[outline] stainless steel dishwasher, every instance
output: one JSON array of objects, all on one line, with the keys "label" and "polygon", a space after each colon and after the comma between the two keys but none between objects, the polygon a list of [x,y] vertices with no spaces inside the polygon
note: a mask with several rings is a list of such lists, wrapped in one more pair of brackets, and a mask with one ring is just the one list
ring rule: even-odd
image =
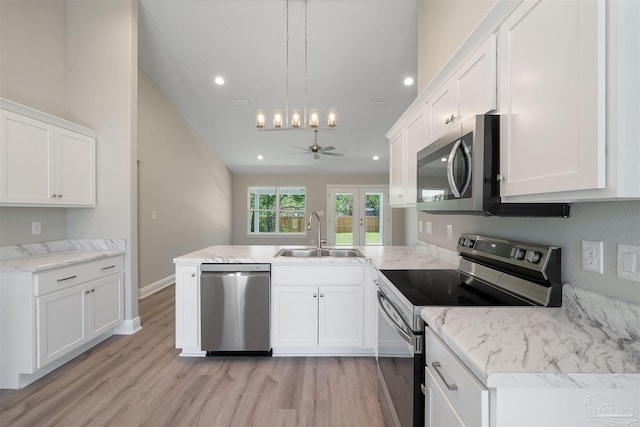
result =
[{"label": "stainless steel dishwasher", "polygon": [[208,356],[219,355],[258,355],[271,356],[270,337],[270,264],[202,264],[200,285],[201,289],[201,348]]}]

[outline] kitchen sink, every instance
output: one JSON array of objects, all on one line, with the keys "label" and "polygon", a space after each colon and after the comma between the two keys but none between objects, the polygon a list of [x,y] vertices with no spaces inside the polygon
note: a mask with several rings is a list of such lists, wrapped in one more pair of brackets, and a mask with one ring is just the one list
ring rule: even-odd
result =
[{"label": "kitchen sink", "polygon": [[341,257],[346,258],[363,257],[363,254],[359,250],[350,248],[348,249],[320,248],[306,248],[302,249],[282,249],[275,254],[275,257],[334,257],[339,258]]}]

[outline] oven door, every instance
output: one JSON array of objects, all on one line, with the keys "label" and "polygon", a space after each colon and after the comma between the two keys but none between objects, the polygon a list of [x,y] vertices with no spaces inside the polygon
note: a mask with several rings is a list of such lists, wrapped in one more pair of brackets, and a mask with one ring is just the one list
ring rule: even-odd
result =
[{"label": "oven door", "polygon": [[420,386],[422,379],[422,342],[423,336],[415,334],[406,324],[383,292],[378,290],[378,365],[379,397],[387,425],[395,427],[401,427],[422,426],[422,397]]}]

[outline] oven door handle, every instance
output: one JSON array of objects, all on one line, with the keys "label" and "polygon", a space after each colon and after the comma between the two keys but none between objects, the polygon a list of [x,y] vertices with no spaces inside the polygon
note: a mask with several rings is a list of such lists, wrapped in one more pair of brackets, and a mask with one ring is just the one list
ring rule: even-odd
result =
[{"label": "oven door handle", "polygon": [[405,331],[403,327],[398,324],[387,310],[383,303],[383,300],[390,304],[387,299],[382,292],[378,289],[378,304],[382,312],[385,316],[395,328],[398,332],[408,344],[414,345],[412,337]]}]

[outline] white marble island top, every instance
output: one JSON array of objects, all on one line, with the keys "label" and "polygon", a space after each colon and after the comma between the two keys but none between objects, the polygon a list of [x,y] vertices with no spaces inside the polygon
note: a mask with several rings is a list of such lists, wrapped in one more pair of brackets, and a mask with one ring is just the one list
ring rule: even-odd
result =
[{"label": "white marble island top", "polygon": [[468,308],[432,307],[423,309],[422,316],[427,323],[487,387],[508,386],[526,386],[587,387],[636,388],[640,394],[640,307],[632,304],[565,284],[563,291],[563,307],[556,308],[536,307],[474,307]]},{"label": "white marble island top", "polygon": [[233,245],[225,246],[219,244],[174,258],[174,263],[181,265],[198,265],[204,263],[302,263],[324,264],[365,263],[372,262],[378,269],[457,269],[457,253],[439,249],[426,245],[420,245],[415,247],[399,246],[369,246],[355,247],[363,253],[364,258],[335,258],[327,257],[297,258],[289,257],[273,258],[280,249],[287,248],[304,248],[304,246],[285,246]]}]

